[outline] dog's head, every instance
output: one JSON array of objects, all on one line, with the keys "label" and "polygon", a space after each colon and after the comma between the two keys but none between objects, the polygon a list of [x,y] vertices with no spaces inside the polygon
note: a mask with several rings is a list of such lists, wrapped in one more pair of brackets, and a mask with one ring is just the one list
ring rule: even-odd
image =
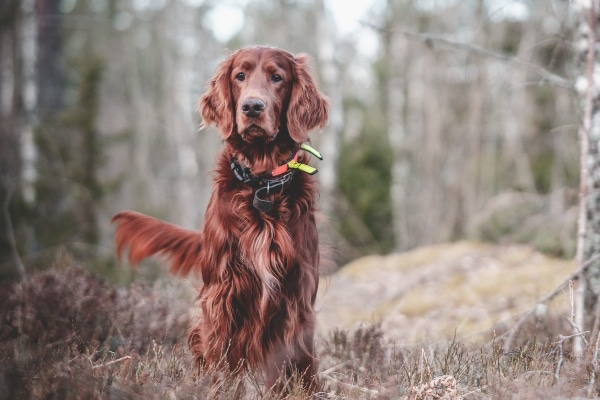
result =
[{"label": "dog's head", "polygon": [[210,80],[207,92],[201,97],[199,106],[204,125],[216,124],[223,139],[227,139],[232,135],[239,135],[243,141],[250,144],[258,140],[268,143],[274,140],[285,130],[293,141],[299,143],[307,140],[309,131],[316,127],[322,127],[327,123],[329,106],[328,99],[319,92],[310,74],[309,57],[303,54],[295,55],[273,47],[256,46],[240,49],[232,54],[220,64],[214,77]]}]

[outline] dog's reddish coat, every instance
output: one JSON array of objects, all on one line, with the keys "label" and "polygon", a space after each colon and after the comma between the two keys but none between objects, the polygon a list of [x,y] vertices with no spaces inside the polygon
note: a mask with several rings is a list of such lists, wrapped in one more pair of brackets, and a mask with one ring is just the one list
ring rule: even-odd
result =
[{"label": "dog's reddish coat", "polygon": [[[231,169],[232,159],[249,168],[254,177],[267,177],[272,170],[288,161],[299,149],[299,143],[308,140],[308,130],[326,125],[329,102],[317,89],[309,73],[308,56],[294,55],[275,48],[258,46],[239,50],[222,62],[200,101],[200,112],[206,125],[217,124],[225,145],[217,159],[215,184],[202,231],[192,231],[131,211],[121,212],[114,217],[117,227],[115,236],[116,250],[119,255],[127,249],[130,263],[135,264],[144,258],[154,255],[167,255],[173,274],[201,273],[203,283],[196,301],[202,312],[189,335],[189,345],[199,366],[227,361],[232,370],[242,365],[255,371],[265,371],[266,385],[273,386],[280,376],[289,377],[298,372],[307,390],[316,388],[317,363],[314,352],[315,298],[318,284],[319,246],[314,212],[316,189],[313,177],[298,171],[280,194],[269,194],[274,206],[270,212],[259,211],[252,204],[255,188],[238,180]],[[258,103],[265,106],[259,113],[248,112],[248,104]],[[308,158],[301,153],[299,161],[308,164]]]}]

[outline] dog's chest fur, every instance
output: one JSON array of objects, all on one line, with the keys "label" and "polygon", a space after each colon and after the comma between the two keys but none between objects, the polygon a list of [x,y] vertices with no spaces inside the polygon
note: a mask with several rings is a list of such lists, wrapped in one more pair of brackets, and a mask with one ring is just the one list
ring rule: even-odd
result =
[{"label": "dog's chest fur", "polygon": [[294,255],[284,254],[287,250],[281,248],[277,243],[290,243],[292,239],[283,223],[261,214],[257,214],[258,221],[254,221],[241,232],[240,243],[241,255],[247,274],[252,275],[257,279],[260,285],[260,313],[261,319],[268,318],[269,308],[276,306],[281,293],[285,290],[285,276],[289,269],[295,266],[289,265]]}]

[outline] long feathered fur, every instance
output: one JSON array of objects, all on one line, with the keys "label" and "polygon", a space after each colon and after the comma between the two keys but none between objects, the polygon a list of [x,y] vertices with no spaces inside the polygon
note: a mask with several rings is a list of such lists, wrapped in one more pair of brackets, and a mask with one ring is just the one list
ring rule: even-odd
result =
[{"label": "long feathered fur", "polygon": [[[233,370],[243,367],[264,372],[268,387],[275,386],[280,376],[300,375],[305,388],[309,393],[317,387],[317,362],[314,351],[315,303],[319,273],[319,242],[315,219],[316,185],[312,176],[297,172],[281,194],[270,194],[274,208],[269,212],[260,212],[252,204],[255,188],[237,180],[231,170],[231,160],[235,159],[249,168],[254,176],[262,176],[288,160],[290,155],[298,151],[300,142],[308,140],[308,130],[325,125],[328,113],[328,101],[317,89],[308,70],[308,58],[304,55],[295,56],[279,49],[258,46],[240,50],[221,63],[199,103],[205,125],[216,124],[224,141],[224,147],[217,159],[214,188],[207,210],[203,231],[190,231],[133,211],[121,212],[114,217],[116,250],[119,255],[127,250],[129,262],[134,265],[146,257],[161,255],[169,259],[171,272],[178,275],[200,273],[203,282],[196,303],[202,312],[193,325],[189,338],[189,345],[198,366],[221,363],[224,358]],[[251,94],[265,101],[264,115],[245,117],[240,104]],[[302,154],[299,162],[308,163],[308,158]],[[273,79],[272,70],[282,79]]]},{"label": "long feathered fur", "polygon": [[198,259],[202,246],[202,236],[201,232],[184,229],[172,224],[132,211],[124,211],[119,213],[112,218],[112,223],[118,224],[114,239],[116,246],[116,252],[119,256],[127,250],[129,264],[134,266],[144,259],[154,255],[164,255],[170,262],[170,272],[176,275],[186,276],[198,266]]}]

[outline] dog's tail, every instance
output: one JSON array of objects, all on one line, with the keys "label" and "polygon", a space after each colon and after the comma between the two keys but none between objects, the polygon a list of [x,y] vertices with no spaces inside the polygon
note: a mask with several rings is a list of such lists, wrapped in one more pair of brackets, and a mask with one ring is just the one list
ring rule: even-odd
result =
[{"label": "dog's tail", "polygon": [[187,275],[191,272],[195,271],[199,272],[198,259],[202,245],[202,232],[184,229],[172,224],[132,211],[124,211],[114,216],[112,222],[117,224],[114,240],[117,255],[120,259],[122,254],[127,248],[129,263],[133,266],[137,265],[141,260],[154,255],[165,255],[170,262],[170,272],[176,275]]}]

